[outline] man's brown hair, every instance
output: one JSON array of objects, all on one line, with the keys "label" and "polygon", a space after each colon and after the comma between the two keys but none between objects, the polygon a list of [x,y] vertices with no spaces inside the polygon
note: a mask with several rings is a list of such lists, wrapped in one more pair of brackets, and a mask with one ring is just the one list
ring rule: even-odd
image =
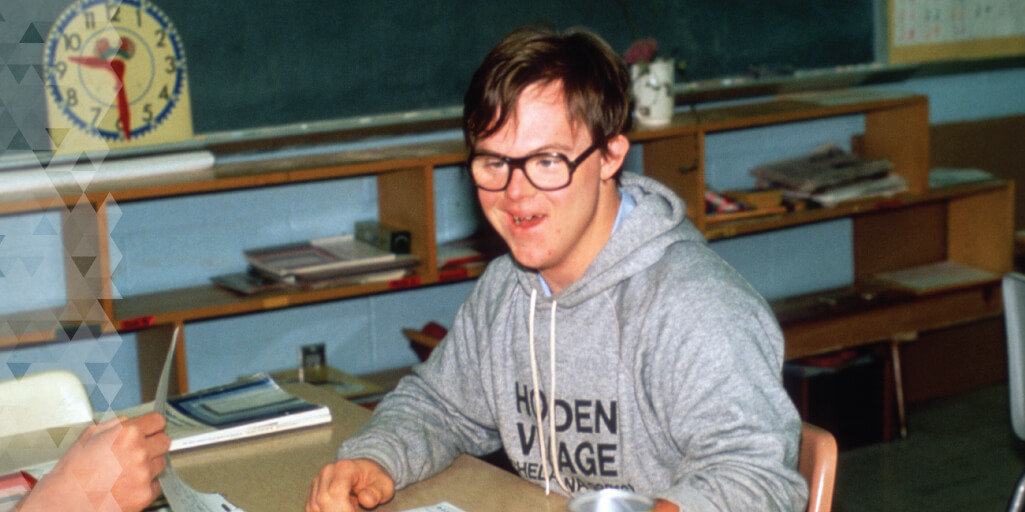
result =
[{"label": "man's brown hair", "polygon": [[600,37],[586,30],[576,29],[561,33],[549,29],[529,27],[515,30],[502,39],[488,54],[474,74],[464,98],[463,131],[468,148],[473,149],[477,142],[494,134],[505,125],[515,111],[517,100],[524,89],[533,84],[545,85],[558,81],[562,82],[568,111],[571,119],[583,122],[590,132],[594,144],[604,151],[610,138],[626,131],[630,118],[628,89],[629,75],[625,63]]}]

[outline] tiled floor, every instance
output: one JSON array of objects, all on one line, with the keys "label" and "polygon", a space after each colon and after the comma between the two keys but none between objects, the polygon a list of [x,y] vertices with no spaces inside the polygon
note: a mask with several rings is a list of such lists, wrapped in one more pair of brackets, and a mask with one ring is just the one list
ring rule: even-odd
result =
[{"label": "tiled floor", "polygon": [[967,512],[1006,511],[1013,488],[1025,469],[1025,442],[1015,437],[1010,425],[1007,385],[998,385],[908,407],[908,436],[904,439],[840,452],[833,510],[837,512],[934,511]]}]

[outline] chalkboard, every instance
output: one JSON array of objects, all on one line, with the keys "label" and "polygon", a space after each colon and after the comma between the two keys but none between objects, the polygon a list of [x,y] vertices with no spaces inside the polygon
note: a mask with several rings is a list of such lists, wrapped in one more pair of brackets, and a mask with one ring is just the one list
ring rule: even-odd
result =
[{"label": "chalkboard", "polygon": [[422,0],[364,1],[242,0],[158,0],[154,1],[176,24],[186,45],[195,131],[200,134],[460,105],[468,79],[487,51],[508,31],[523,24],[543,24],[561,29],[582,25],[594,30],[621,53],[637,37],[654,36],[664,50],[685,61],[688,69],[678,80],[691,81],[744,74],[753,66],[807,69],[872,62],[874,27],[873,0],[818,1],[814,0],[717,1],[685,0],[670,2],[635,0],[449,0],[440,2]]}]

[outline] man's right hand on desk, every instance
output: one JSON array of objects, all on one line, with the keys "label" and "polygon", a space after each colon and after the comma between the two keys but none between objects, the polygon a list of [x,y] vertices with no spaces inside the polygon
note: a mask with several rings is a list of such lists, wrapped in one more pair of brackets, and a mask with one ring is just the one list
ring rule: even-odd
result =
[{"label": "man's right hand on desk", "polygon": [[343,459],[332,464],[326,465],[312,482],[305,510],[309,512],[356,512],[360,506],[369,510],[392,499],[395,489],[394,481],[381,465],[369,459]]}]

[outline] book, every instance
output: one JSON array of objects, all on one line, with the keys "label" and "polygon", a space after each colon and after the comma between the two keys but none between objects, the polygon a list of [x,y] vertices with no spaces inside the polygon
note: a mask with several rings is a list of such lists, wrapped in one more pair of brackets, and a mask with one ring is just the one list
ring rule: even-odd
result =
[{"label": "book", "polygon": [[251,267],[250,271],[217,275],[210,278],[213,283],[243,296],[248,296],[266,292],[282,290],[314,290],[373,283],[388,282],[407,277],[413,274],[413,270],[406,268],[389,269],[348,275],[332,276],[299,280],[290,277],[278,278],[272,275],[267,275]]},{"label": "book", "polygon": [[469,245],[447,244],[437,246],[437,259],[438,267],[442,269],[458,268],[475,265],[484,265],[487,261],[487,257],[481,252],[475,248]]},{"label": "book", "polygon": [[779,189],[752,189],[750,190],[726,190],[721,193],[725,197],[750,206],[755,209],[769,209],[776,208],[782,205],[782,197]]},{"label": "book", "polygon": [[0,476],[0,512],[12,512],[24,497],[34,486],[36,482],[36,478],[24,471],[18,471],[12,473]]},{"label": "book", "polygon": [[834,144],[827,144],[806,154],[762,164],[750,170],[750,174],[756,178],[766,188],[776,187],[808,194],[869,178],[879,178],[887,175],[893,167],[891,162],[885,159],[867,159],[853,153],[845,151]]},{"label": "book", "polygon": [[[229,384],[168,398],[164,413],[167,421],[166,431],[172,441],[170,450],[174,452],[193,448],[326,424],[332,420],[330,410],[325,406],[317,405],[295,396],[282,389],[269,375],[261,374]],[[146,403],[118,413],[129,416],[143,414],[152,408],[152,404]]]},{"label": "book", "polygon": [[825,207],[832,207],[841,202],[859,199],[881,198],[888,197],[907,191],[908,187],[906,179],[898,174],[888,174],[881,177],[863,179],[841,185],[812,192],[797,190],[781,189],[782,196],[789,201],[810,201]]},{"label": "book", "polygon": [[347,275],[414,266],[420,260],[412,254],[398,254],[385,250],[363,241],[350,234],[249,250],[244,251],[245,258],[251,266],[265,275],[278,279],[316,279],[332,276]]},{"label": "book", "polygon": [[[785,213],[787,208],[781,205],[781,195],[778,189],[767,189],[764,194],[752,193],[748,194],[742,193],[719,192],[711,189],[706,189],[705,200],[706,222],[710,224],[720,222]],[[740,197],[750,197],[761,200],[761,204],[757,206],[742,199]]]},{"label": "book", "polygon": [[876,274],[869,277],[871,281],[895,290],[920,295],[935,293],[981,284],[998,282],[1001,278],[1001,274],[949,260],[914,267]]},{"label": "book", "polygon": [[[329,389],[346,399],[351,400],[373,395],[378,395],[387,391],[384,387],[361,377],[349,374],[327,365],[325,379],[321,382],[307,382],[312,385]],[[282,383],[295,382],[301,382],[298,369],[289,369],[269,373],[275,380]]]},{"label": "book", "polygon": [[991,173],[983,170],[970,168],[932,168],[929,173],[929,188],[939,188],[969,183],[981,182],[994,179],[996,177]]},{"label": "book", "polygon": [[211,281],[217,285],[242,295],[253,295],[259,293],[291,288],[294,284],[294,280],[284,279],[279,279],[253,271],[239,272],[217,275],[210,277]]}]

